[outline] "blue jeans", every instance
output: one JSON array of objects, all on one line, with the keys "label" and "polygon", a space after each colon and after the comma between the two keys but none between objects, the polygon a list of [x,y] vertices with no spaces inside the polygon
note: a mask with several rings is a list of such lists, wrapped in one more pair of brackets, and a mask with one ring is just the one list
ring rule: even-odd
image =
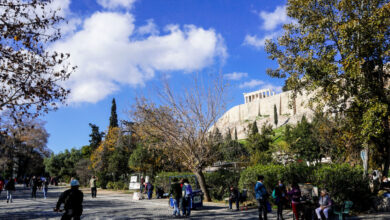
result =
[{"label": "blue jeans", "polygon": [[12,202],[12,194],[13,192],[9,190],[7,190],[7,201],[11,200],[9,201]]},{"label": "blue jeans", "polygon": [[151,190],[149,190],[147,191],[148,199],[151,199],[152,197],[152,195],[153,191]]},{"label": "blue jeans", "polygon": [[173,199],[174,208],[173,213],[173,215],[177,216],[176,215],[180,216],[179,203],[179,201],[175,199]]},{"label": "blue jeans", "polygon": [[47,197],[48,188],[43,188],[44,199],[45,198]]}]

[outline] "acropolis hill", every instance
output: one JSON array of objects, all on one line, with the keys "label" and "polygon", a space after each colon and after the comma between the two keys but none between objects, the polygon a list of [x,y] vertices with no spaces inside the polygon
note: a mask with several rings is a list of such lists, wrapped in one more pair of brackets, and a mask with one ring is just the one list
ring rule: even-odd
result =
[{"label": "acropolis hill", "polygon": [[[308,96],[304,93],[301,95],[298,94],[294,102],[292,98],[292,92],[290,91],[284,92],[277,94],[269,89],[265,89],[248,93],[244,93],[244,104],[238,105],[233,107],[229,110],[219,119],[215,125],[224,136],[230,129],[232,137],[236,128],[238,139],[245,139],[247,136],[248,125],[256,121],[259,128],[259,130],[264,123],[270,123],[274,128],[286,124],[295,124],[300,121],[303,115],[307,115],[310,119],[314,112],[306,105],[309,100]],[[274,105],[276,105],[278,117],[278,125],[275,127],[274,120]]]}]

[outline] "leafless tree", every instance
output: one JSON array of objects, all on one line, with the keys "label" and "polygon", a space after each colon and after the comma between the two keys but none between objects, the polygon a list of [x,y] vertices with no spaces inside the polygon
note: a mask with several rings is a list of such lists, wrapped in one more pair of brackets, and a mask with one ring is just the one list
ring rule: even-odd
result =
[{"label": "leafless tree", "polygon": [[221,75],[213,75],[205,79],[198,75],[193,77],[192,83],[186,87],[182,93],[173,90],[171,85],[165,80],[161,89],[158,89],[158,95],[161,101],[160,106],[145,98],[138,98],[135,107],[131,114],[132,118],[137,124],[138,133],[148,133],[147,138],[154,138],[160,141],[152,146],[164,149],[175,157],[180,159],[183,166],[187,169],[191,170],[197,177],[198,181],[207,201],[211,200],[206,184],[203,169],[215,161],[217,150],[210,137],[212,127],[225,110],[226,102],[226,85]]},{"label": "leafless tree", "polygon": [[[67,79],[75,68],[70,66],[66,61],[69,55],[55,52],[48,49],[48,45],[61,37],[59,25],[64,19],[58,15],[58,10],[51,9],[50,5],[53,0],[0,0],[0,111],[9,110],[14,114],[22,114],[31,117],[37,116],[41,113],[57,108],[57,102],[64,102],[67,96],[70,91],[62,87],[61,83]],[[15,120],[20,117],[14,117]]]}]

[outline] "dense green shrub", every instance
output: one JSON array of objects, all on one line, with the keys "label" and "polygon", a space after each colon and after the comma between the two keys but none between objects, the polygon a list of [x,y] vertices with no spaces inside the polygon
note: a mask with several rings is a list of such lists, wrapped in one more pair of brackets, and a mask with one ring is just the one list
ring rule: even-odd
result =
[{"label": "dense green shrub", "polygon": [[349,200],[354,202],[355,209],[360,210],[364,210],[369,208],[370,199],[370,192],[368,184],[368,179],[363,178],[363,169],[360,167],[352,167],[347,164],[335,164],[331,165],[325,165],[321,167],[314,172],[315,181],[316,185],[320,188],[324,188],[328,190],[332,198],[335,203],[340,204],[344,201]]},{"label": "dense green shrub", "polygon": [[223,170],[214,171],[216,172],[205,173],[205,177],[207,186],[209,189],[212,199],[221,200],[225,197],[227,197],[229,193],[229,188],[231,185],[236,186],[238,185],[239,177],[239,173],[236,173],[232,171],[221,169]]},{"label": "dense green shrub", "polygon": [[254,195],[254,188],[258,175],[263,175],[265,178],[264,183],[269,193],[271,193],[278,180],[282,179],[286,185],[288,185],[295,181],[299,183],[311,183],[321,189],[326,189],[330,194],[333,200],[336,204],[340,204],[344,201],[349,200],[354,202],[354,208],[357,210],[364,210],[369,208],[370,197],[370,193],[367,179],[363,179],[363,171],[361,167],[351,167],[349,164],[308,166],[302,163],[285,166],[281,165],[258,165],[249,167],[241,173],[239,185],[241,189],[244,188],[248,189],[249,195]]},{"label": "dense green shrub", "polygon": [[106,186],[107,189],[114,189],[115,187],[115,183],[110,181],[109,181]]}]

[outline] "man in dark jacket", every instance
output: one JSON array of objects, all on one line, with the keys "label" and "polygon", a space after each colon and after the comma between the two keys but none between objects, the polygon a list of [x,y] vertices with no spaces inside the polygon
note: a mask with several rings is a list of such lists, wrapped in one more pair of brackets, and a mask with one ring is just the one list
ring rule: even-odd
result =
[{"label": "man in dark jacket", "polygon": [[236,211],[240,210],[239,209],[239,193],[237,189],[233,186],[230,186],[229,204],[229,208],[231,211],[232,207],[232,203],[235,202],[236,204]]},{"label": "man in dark jacket", "polygon": [[82,205],[83,199],[83,194],[79,189],[79,182],[75,179],[73,179],[70,184],[71,185],[71,189],[69,189],[63,192],[60,196],[55,209],[53,210],[57,213],[60,209],[61,204],[64,203],[64,208],[65,212],[62,217],[61,220],[79,220],[81,215],[82,215],[83,209]]},{"label": "man in dark jacket", "polygon": [[173,202],[174,206],[173,215],[176,216],[180,216],[179,203],[182,196],[182,190],[177,178],[174,178],[170,188],[170,195],[172,195]]},{"label": "man in dark jacket", "polygon": [[11,204],[13,202],[12,197],[12,195],[15,190],[15,182],[13,178],[11,176],[5,186],[5,190],[7,190],[7,204],[10,200]]},{"label": "man in dark jacket", "polygon": [[33,176],[30,181],[31,191],[32,189],[31,193],[32,192],[31,194],[31,198],[35,198],[36,200],[36,194],[38,186],[38,184],[37,180],[35,176]]},{"label": "man in dark jacket", "polygon": [[275,194],[274,192],[272,195],[278,208],[277,209],[277,220],[283,220],[283,206],[287,201],[286,196],[287,198],[287,192],[286,188],[281,180],[279,180],[277,185],[274,190]]}]

